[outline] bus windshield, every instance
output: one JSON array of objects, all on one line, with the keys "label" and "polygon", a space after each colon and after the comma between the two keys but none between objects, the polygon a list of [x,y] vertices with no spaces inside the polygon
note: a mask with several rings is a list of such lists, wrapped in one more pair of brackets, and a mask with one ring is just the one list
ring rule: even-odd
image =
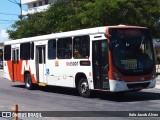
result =
[{"label": "bus windshield", "polygon": [[152,40],[149,33],[148,29],[136,28],[111,28],[110,31],[110,35],[112,47],[111,52],[112,52],[113,62],[114,65],[122,74],[127,75],[143,75],[152,72],[154,63],[154,56]]}]

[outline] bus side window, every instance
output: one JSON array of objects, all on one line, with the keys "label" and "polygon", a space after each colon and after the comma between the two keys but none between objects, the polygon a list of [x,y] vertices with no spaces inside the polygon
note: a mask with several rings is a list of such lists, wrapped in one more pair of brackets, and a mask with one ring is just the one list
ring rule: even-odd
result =
[{"label": "bus side window", "polygon": [[20,46],[20,59],[23,60],[30,60],[31,55],[29,54],[31,54],[30,50],[32,49],[30,49],[31,45],[29,41],[28,43],[21,43]]},{"label": "bus side window", "polygon": [[56,59],[56,40],[54,38],[53,40],[49,40],[48,43],[48,59]]},{"label": "bus side window", "polygon": [[60,38],[59,40],[58,38],[57,45],[57,57],[60,59],[71,59],[72,57],[72,38]]},{"label": "bus side window", "polygon": [[79,37],[74,37],[73,42],[73,49],[74,50],[73,53],[74,51],[73,56],[75,59],[88,59],[89,57],[89,52],[90,46],[89,48],[90,44],[90,40],[89,36],[77,36]]},{"label": "bus side window", "polygon": [[4,60],[11,60],[11,45],[6,45],[4,48]]}]

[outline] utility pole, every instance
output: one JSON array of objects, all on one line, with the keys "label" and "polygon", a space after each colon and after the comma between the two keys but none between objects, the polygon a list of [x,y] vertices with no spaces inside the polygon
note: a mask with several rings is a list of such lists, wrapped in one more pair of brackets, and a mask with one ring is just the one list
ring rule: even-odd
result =
[{"label": "utility pole", "polygon": [[20,18],[22,21],[22,15],[23,17],[22,12],[22,7],[21,0],[20,0],[19,4],[16,0],[11,1],[13,0],[7,0],[10,2],[16,4],[20,7],[20,12],[21,10],[20,14],[21,12]]},{"label": "utility pole", "polygon": [[21,21],[22,19],[22,7],[21,0],[20,0],[19,7],[20,7],[21,15]]}]

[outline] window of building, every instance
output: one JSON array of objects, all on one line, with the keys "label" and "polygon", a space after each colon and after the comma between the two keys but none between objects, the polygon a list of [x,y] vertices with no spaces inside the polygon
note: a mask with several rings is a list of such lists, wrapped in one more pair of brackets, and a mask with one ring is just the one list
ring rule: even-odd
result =
[{"label": "window of building", "polygon": [[90,40],[89,36],[80,36],[78,37],[74,37],[73,42],[73,57],[76,59],[80,59],[85,58],[83,59],[89,58],[90,51],[89,53],[90,45]]},{"label": "window of building", "polygon": [[11,45],[6,45],[4,48],[4,60],[11,60]]},{"label": "window of building", "polygon": [[48,0],[45,0],[45,5],[49,4]]},{"label": "window of building", "polygon": [[57,46],[57,57],[60,59],[71,59],[72,57],[72,38],[60,38],[62,39],[58,39]]},{"label": "window of building", "polygon": [[54,38],[53,40],[49,40],[48,43],[48,59],[56,59],[56,40]]},{"label": "window of building", "polygon": [[39,1],[39,6],[42,6],[42,1]]},{"label": "window of building", "polygon": [[29,60],[30,58],[30,51],[31,53],[30,47],[30,45],[31,47],[30,42],[26,43],[22,43],[20,46],[20,59],[23,60]]},{"label": "window of building", "polygon": [[37,3],[33,3],[33,7],[37,7]]}]

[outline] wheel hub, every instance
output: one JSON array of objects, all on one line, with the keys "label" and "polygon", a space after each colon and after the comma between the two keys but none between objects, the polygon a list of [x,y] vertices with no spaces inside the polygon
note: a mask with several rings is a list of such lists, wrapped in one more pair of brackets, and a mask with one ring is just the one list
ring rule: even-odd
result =
[{"label": "wheel hub", "polygon": [[89,88],[88,84],[89,83],[83,82],[81,85],[81,90],[84,95],[88,90],[89,89],[88,86]]},{"label": "wheel hub", "polygon": [[28,77],[26,80],[26,86],[29,87],[30,87],[30,79]]}]

